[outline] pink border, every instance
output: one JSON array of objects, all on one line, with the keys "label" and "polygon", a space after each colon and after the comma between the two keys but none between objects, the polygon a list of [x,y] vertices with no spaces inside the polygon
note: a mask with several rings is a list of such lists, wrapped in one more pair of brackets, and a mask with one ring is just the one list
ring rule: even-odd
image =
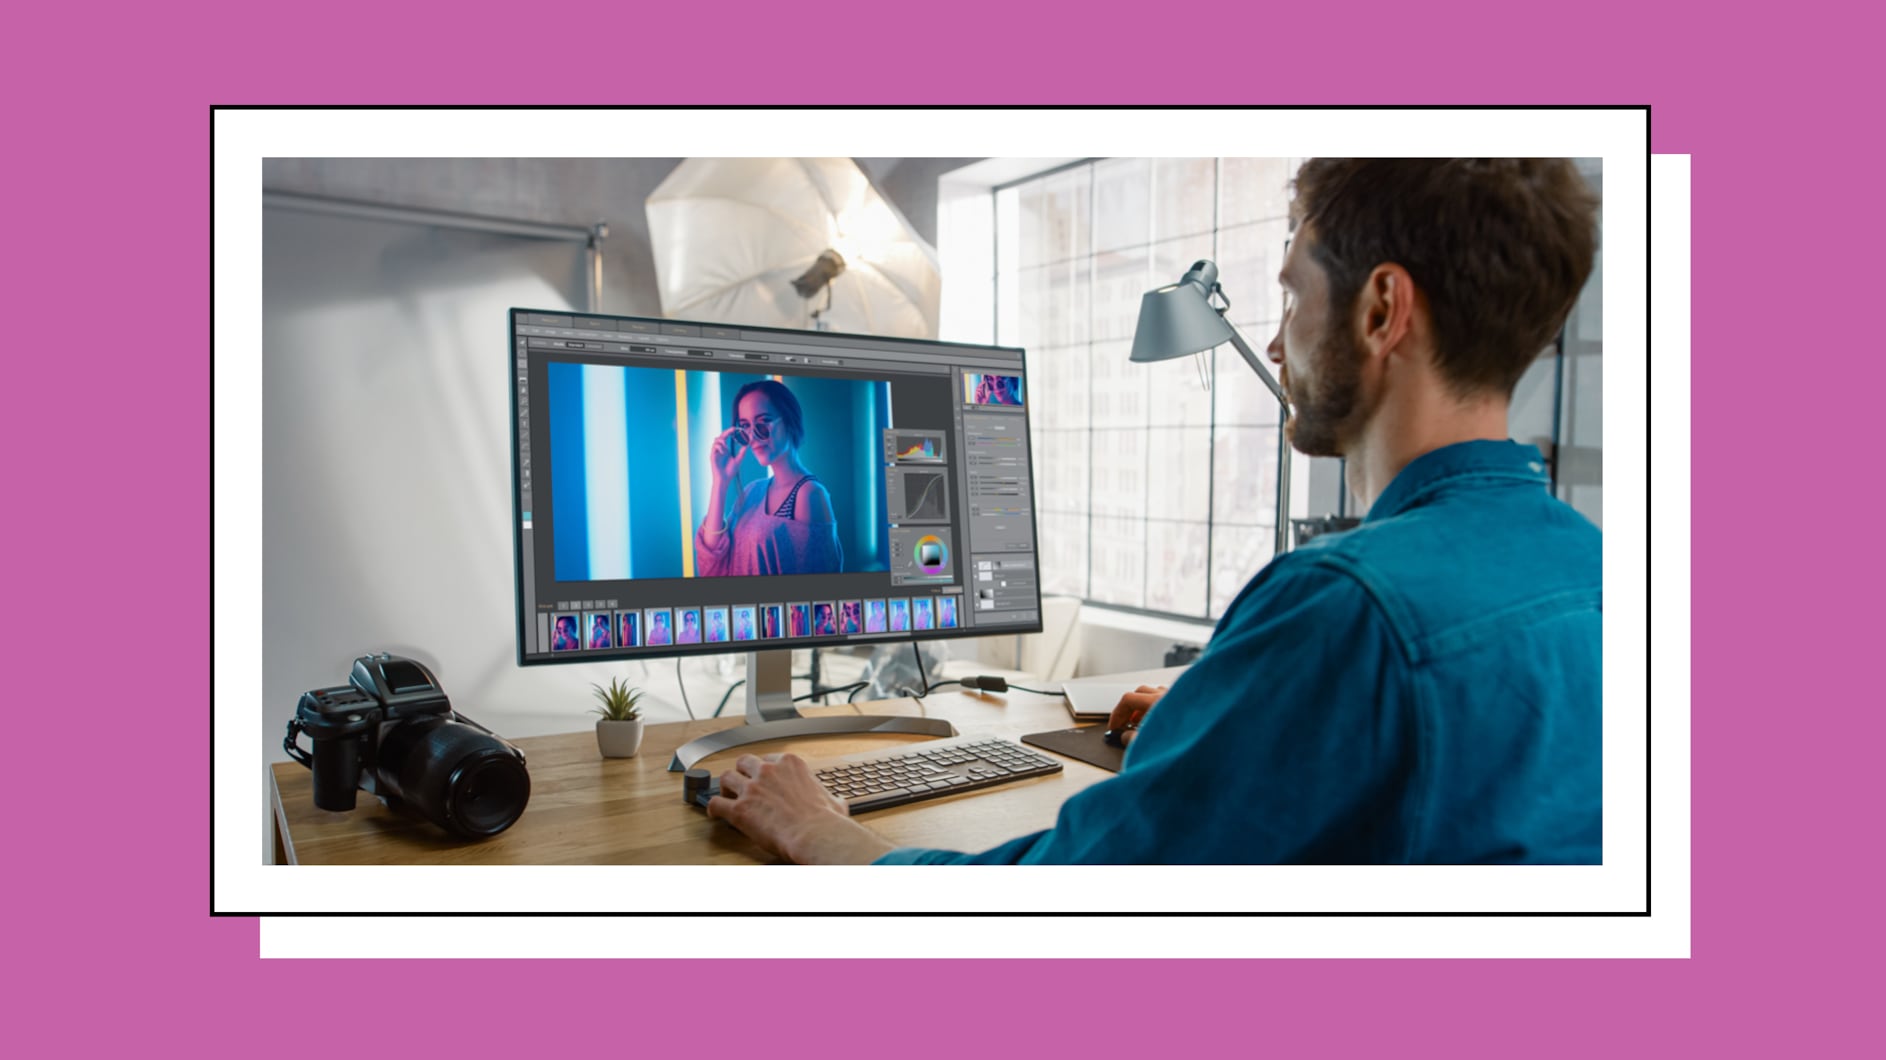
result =
[{"label": "pink border", "polygon": [[[779,7],[735,17],[750,34],[709,33],[680,14],[596,4],[593,16],[492,5],[335,4],[309,9],[224,4],[195,26],[179,9],[30,6],[12,20],[9,222],[15,338],[6,422],[15,464],[7,642],[16,647],[9,729],[12,1039],[33,1054],[123,1053],[175,1041],[194,1054],[355,1049],[438,1056],[445,1038],[524,1056],[552,1050],[791,1049],[817,1045],[942,1052],[921,1029],[944,1019],[994,1032],[1004,1051],[1093,1047],[1146,1057],[1222,1044],[1240,1052],[1790,1054],[1845,1052],[1873,1036],[1860,1021],[1869,965],[1846,966],[1851,912],[1877,900],[1876,825],[1853,826],[1841,815],[1874,803],[1882,723],[1861,640],[1874,625],[1861,584],[1762,559],[1786,521],[1757,514],[1773,481],[1801,500],[1847,498],[1861,482],[1803,484],[1842,465],[1824,427],[1850,380],[1857,330],[1841,310],[1873,299],[1840,290],[1870,253],[1859,214],[1878,222],[1876,176],[1850,140],[1876,119],[1840,113],[1864,95],[1872,34],[1796,10],[1778,25],[1595,3],[1564,10],[1488,4],[1462,29],[1417,6],[1299,25],[1308,10],[1075,11],[1047,18],[1005,5]],[[255,922],[208,918],[206,799],[209,617],[208,112],[213,102],[489,101],[519,102],[1254,103],[1545,101],[1653,103],[1655,150],[1694,153],[1694,451],[1735,454],[1695,468],[1694,644],[1694,744],[1695,960],[1687,962],[1138,962],[1075,970],[1065,962],[528,964],[494,967],[261,963]],[[58,604],[125,600],[147,633],[98,650],[43,633]],[[1756,344],[1815,410],[1813,460],[1765,446],[1786,414]],[[1751,619],[1777,615],[1853,617],[1833,640]],[[89,323],[161,336],[132,344],[72,343]],[[1802,218],[1823,202],[1858,212],[1839,225]],[[509,76],[526,41],[547,77]],[[103,785],[80,769],[91,755],[114,760]]]}]

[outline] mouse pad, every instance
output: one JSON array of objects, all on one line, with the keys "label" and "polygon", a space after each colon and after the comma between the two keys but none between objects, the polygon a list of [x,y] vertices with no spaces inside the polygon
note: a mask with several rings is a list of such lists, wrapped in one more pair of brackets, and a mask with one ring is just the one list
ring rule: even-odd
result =
[{"label": "mouse pad", "polygon": [[1023,743],[1028,744],[1117,773],[1122,767],[1125,748],[1110,746],[1104,741],[1105,725],[1100,724],[1021,736]]}]

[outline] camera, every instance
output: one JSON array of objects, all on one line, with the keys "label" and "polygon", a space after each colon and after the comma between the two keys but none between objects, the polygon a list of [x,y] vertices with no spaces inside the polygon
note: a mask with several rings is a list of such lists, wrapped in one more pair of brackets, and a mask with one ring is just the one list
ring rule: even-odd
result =
[{"label": "camera", "polygon": [[[355,659],[348,684],[304,692],[288,727],[283,749],[313,773],[314,804],[325,811],[351,811],[359,790],[380,797],[392,809],[406,808],[456,836],[479,839],[501,833],[518,819],[528,801],[530,784],[523,754],[512,745],[453,709],[430,670],[415,660],[380,652]],[[301,747],[297,739],[304,731],[312,740],[312,753]]]}]

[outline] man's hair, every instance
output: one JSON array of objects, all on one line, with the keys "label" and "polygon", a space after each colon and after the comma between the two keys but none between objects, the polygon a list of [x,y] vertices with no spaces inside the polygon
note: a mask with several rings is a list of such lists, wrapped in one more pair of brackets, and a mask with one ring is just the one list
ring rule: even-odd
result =
[{"label": "man's hair", "polygon": [[1438,372],[1462,396],[1491,390],[1508,397],[1525,371],[1562,326],[1591,271],[1597,244],[1597,197],[1569,159],[1318,159],[1307,160],[1295,176],[1292,225],[1310,227],[1312,256],[1328,274],[1332,311],[1342,314],[1352,307],[1371,270],[1385,262],[1403,265],[1427,299],[1434,326]]},{"label": "man's hair", "polygon": [[765,379],[744,384],[736,393],[733,407],[737,416],[740,402],[748,393],[762,392],[771,402],[777,412],[779,421],[790,444],[795,448],[802,447],[804,432],[803,413],[800,404],[789,388],[775,380]]}]

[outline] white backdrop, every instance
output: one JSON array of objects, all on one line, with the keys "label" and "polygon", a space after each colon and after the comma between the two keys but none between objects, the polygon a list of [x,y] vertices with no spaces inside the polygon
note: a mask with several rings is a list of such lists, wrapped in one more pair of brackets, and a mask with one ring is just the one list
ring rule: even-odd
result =
[{"label": "white backdrop", "polygon": [[510,361],[507,309],[513,306],[559,309],[581,304],[585,274],[583,245],[272,209],[264,210],[263,522],[263,738],[269,760],[283,760],[281,738],[301,691],[344,682],[352,658],[375,649],[405,654],[432,666],[456,708],[505,735],[584,729],[592,683],[623,672],[623,663],[520,668],[516,665],[508,376]]}]

